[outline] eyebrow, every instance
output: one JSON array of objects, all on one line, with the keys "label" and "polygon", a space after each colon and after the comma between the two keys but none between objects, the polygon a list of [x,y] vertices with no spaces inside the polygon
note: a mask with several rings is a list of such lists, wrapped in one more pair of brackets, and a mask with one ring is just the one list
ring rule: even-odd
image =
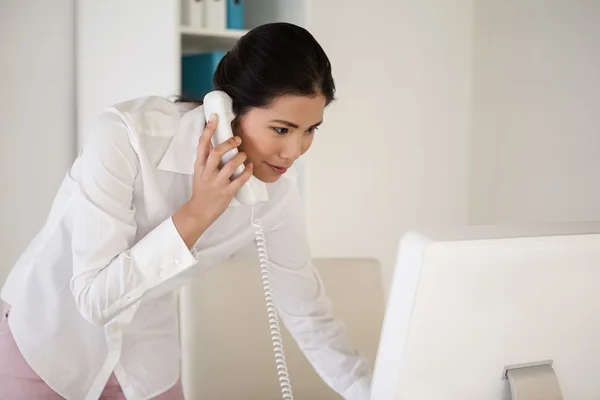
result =
[{"label": "eyebrow", "polygon": [[[292,128],[298,129],[299,127],[300,126],[296,124],[288,121],[275,119],[277,120],[272,120],[269,122],[273,122],[282,124]],[[322,124],[323,121],[322,120],[317,123],[311,126],[310,128],[314,128]]]}]

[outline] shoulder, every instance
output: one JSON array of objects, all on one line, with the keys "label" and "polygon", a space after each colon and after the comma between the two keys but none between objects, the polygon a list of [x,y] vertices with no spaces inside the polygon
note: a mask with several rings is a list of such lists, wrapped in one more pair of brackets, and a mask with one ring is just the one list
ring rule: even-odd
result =
[{"label": "shoulder", "polygon": [[87,133],[86,143],[84,147],[97,146],[99,141],[133,149],[137,153],[152,149],[152,153],[160,153],[160,149],[168,145],[180,124],[182,115],[193,106],[186,103],[176,103],[167,98],[159,96],[147,96],[124,101],[105,108],[98,116]]},{"label": "shoulder", "polygon": [[176,103],[164,97],[158,96],[147,96],[133,99],[115,104],[107,109],[106,112],[117,114],[123,121],[130,130],[138,134],[153,136],[172,136],[174,131],[178,124],[185,105]]},{"label": "shoulder", "polygon": [[158,96],[147,96],[133,99],[115,104],[106,108],[99,114],[86,135],[86,139],[81,153],[98,158],[108,158],[113,153],[119,153],[125,156],[132,162],[137,160],[139,154],[147,154],[149,149],[151,154],[159,154],[168,144],[172,138],[181,118],[183,111],[188,105],[174,102],[166,98]]}]

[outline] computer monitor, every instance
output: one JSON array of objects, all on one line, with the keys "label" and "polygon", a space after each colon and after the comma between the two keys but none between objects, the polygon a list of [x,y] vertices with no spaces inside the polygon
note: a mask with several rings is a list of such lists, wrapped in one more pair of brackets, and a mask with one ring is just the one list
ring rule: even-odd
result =
[{"label": "computer monitor", "polygon": [[545,225],[530,227],[468,227],[459,231],[407,233],[400,242],[395,270],[390,288],[373,377],[371,400],[501,400],[566,399],[583,400],[600,399],[600,223]]}]

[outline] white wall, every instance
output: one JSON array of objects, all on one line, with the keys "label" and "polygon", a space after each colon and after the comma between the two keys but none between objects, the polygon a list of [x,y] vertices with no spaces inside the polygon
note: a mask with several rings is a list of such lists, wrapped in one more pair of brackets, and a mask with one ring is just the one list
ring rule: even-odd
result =
[{"label": "white wall", "polygon": [[[326,2],[309,1],[308,25],[331,56],[340,100],[327,112],[324,128],[320,130],[307,162],[307,203],[310,232],[316,256],[377,256],[384,264],[385,279],[389,276],[398,238],[405,229],[429,224],[460,223],[492,223],[502,221],[587,221],[600,219],[600,125],[597,116],[600,105],[600,14],[600,2],[593,0],[464,1],[381,1],[365,15],[363,1],[347,2],[333,0]],[[339,10],[343,8],[347,17],[340,18]]]},{"label": "white wall", "polygon": [[506,220],[557,221],[579,221],[600,220],[600,2],[593,0],[503,0],[479,0],[475,2],[474,69],[474,114],[472,136],[471,220],[486,223]]},{"label": "white wall", "polygon": [[[470,122],[472,5],[470,0],[451,1],[431,0],[410,1],[384,0],[371,4],[367,17],[364,1],[310,1],[308,9],[308,26],[330,57],[338,90],[338,101],[326,112],[324,125],[316,134],[314,145],[307,157],[307,205],[309,229],[315,256],[375,256],[383,262],[385,278],[389,276],[400,236],[406,229],[430,223],[463,223],[467,220],[468,192],[467,183],[468,127]],[[341,19],[341,9],[346,16]]]},{"label": "white wall", "polygon": [[1,2],[0,19],[0,220],[0,286],[14,262],[43,223],[58,185],[74,156],[75,148],[74,77],[73,0],[57,0],[50,2],[29,2],[6,0]]},{"label": "white wall", "polygon": [[[83,146],[91,125],[104,109],[116,103],[134,98],[151,95],[172,96],[179,94],[180,66],[178,60],[180,56],[179,23],[180,12],[178,0],[102,0],[100,1],[81,1],[77,3],[77,36],[76,49],[77,71],[78,138],[77,145],[79,149]],[[143,18],[137,14],[143,11]]]}]

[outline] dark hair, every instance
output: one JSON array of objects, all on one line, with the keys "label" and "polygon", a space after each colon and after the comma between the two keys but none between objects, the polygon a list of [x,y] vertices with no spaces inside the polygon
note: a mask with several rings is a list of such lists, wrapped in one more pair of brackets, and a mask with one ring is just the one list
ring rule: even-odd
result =
[{"label": "dark hair", "polygon": [[325,96],[327,105],[335,99],[335,86],[331,71],[331,64],[325,52],[316,40],[306,29],[290,23],[277,22],[265,24],[251,30],[239,39],[232,49],[226,53],[217,66],[213,79],[214,89],[226,92],[232,99],[233,110],[236,115],[242,115],[251,108],[268,106],[274,99],[282,95]]}]

